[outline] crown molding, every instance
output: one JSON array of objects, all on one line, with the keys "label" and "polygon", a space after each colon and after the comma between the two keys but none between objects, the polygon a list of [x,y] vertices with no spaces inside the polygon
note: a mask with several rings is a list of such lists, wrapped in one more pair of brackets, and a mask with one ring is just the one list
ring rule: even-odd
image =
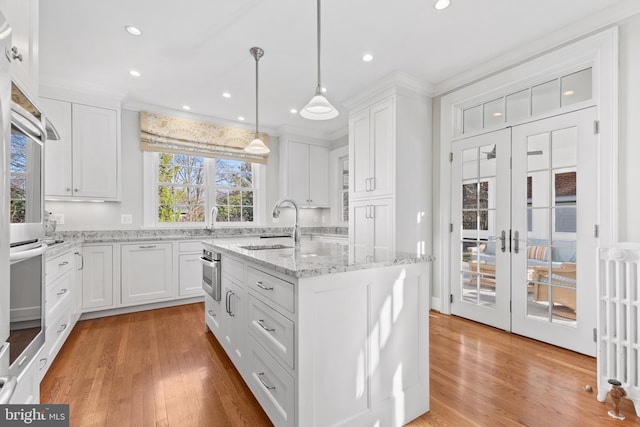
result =
[{"label": "crown molding", "polygon": [[538,39],[531,43],[520,46],[516,49],[477,65],[466,71],[435,85],[433,96],[441,96],[467,85],[535,58],[551,51],[612,26],[640,12],[640,0],[627,0],[612,6],[608,7],[603,11],[597,13]]},{"label": "crown molding", "polygon": [[432,97],[434,93],[434,85],[401,71],[395,71],[388,74],[363,91],[361,91],[347,99],[343,104],[350,111],[356,110],[359,106],[370,103],[375,99],[398,93],[428,97]]},{"label": "crown molding", "polygon": [[85,103],[100,106],[115,108],[119,108],[126,94],[110,90],[101,86],[89,84],[76,84],[67,80],[41,78],[39,92],[40,97],[59,99],[79,103]]}]

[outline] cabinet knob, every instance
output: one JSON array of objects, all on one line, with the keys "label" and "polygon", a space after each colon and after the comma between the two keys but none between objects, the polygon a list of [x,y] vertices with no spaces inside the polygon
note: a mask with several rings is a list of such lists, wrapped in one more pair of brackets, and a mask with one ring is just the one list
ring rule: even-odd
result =
[{"label": "cabinet knob", "polygon": [[68,187],[64,189],[66,190],[64,191],[70,192],[71,190],[72,189]]},{"label": "cabinet knob", "polygon": [[18,48],[15,46],[11,47],[12,57],[15,61],[16,59],[20,62],[24,61],[23,60],[23,57],[21,53],[18,53]]},{"label": "cabinet knob", "polygon": [[77,187],[76,189],[75,187],[74,192],[79,192],[80,191]]}]

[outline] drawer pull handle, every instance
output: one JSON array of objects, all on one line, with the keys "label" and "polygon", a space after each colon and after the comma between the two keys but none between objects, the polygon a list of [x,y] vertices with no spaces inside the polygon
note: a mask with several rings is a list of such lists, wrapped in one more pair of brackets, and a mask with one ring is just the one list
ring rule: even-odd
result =
[{"label": "drawer pull handle", "polygon": [[58,296],[66,294],[68,290],[65,288],[63,289],[62,289],[58,292],[57,293]]},{"label": "drawer pull handle", "polygon": [[57,332],[59,334],[63,332],[67,327],[67,324],[62,324],[60,328]]},{"label": "drawer pull handle", "polygon": [[267,286],[263,285],[262,281],[257,281],[255,285],[264,290],[270,291],[274,289],[273,288],[272,286]]},{"label": "drawer pull handle", "polygon": [[40,364],[39,369],[45,368],[43,367],[46,366],[48,360],[47,358],[43,358],[39,360]]},{"label": "drawer pull handle", "polygon": [[138,249],[149,249],[156,248],[156,245],[143,245],[138,247],[140,248]]},{"label": "drawer pull handle", "polygon": [[262,372],[258,374],[258,378],[260,382],[261,382],[263,386],[269,390],[273,390],[277,388],[274,386],[270,386],[266,384],[262,378],[265,375],[264,372]]},{"label": "drawer pull handle", "polygon": [[276,330],[273,328],[269,328],[264,325],[264,321],[265,320],[261,319],[257,322],[265,331],[269,332],[273,332]]},{"label": "drawer pull handle", "polygon": [[69,261],[64,261],[58,264],[60,266],[64,266],[69,264]]},{"label": "drawer pull handle", "polygon": [[214,310],[209,310],[208,312],[209,316],[214,317],[216,317],[216,314],[212,311]]}]

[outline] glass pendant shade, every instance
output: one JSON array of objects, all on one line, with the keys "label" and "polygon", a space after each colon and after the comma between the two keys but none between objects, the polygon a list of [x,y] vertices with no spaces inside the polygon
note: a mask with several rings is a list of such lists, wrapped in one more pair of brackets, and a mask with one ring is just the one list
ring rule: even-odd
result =
[{"label": "glass pendant shade", "polygon": [[316,94],[304,108],[300,111],[300,115],[306,119],[317,120],[325,120],[334,118],[338,116],[338,112],[322,94]]},{"label": "glass pendant shade", "polygon": [[256,138],[251,141],[244,149],[247,152],[253,154],[266,154],[270,152],[270,150],[256,135]]}]

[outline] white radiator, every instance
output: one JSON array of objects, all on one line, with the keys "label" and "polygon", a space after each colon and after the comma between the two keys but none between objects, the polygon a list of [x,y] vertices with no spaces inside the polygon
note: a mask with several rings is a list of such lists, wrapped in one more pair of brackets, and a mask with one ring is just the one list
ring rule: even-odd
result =
[{"label": "white radiator", "polygon": [[627,393],[627,398],[633,401],[637,415],[640,416],[640,343],[639,339],[640,319],[639,274],[640,252],[640,243],[621,243],[614,246],[599,249],[598,276],[597,343],[597,372],[598,400],[603,402],[612,386],[607,383],[609,379],[618,379]]}]

